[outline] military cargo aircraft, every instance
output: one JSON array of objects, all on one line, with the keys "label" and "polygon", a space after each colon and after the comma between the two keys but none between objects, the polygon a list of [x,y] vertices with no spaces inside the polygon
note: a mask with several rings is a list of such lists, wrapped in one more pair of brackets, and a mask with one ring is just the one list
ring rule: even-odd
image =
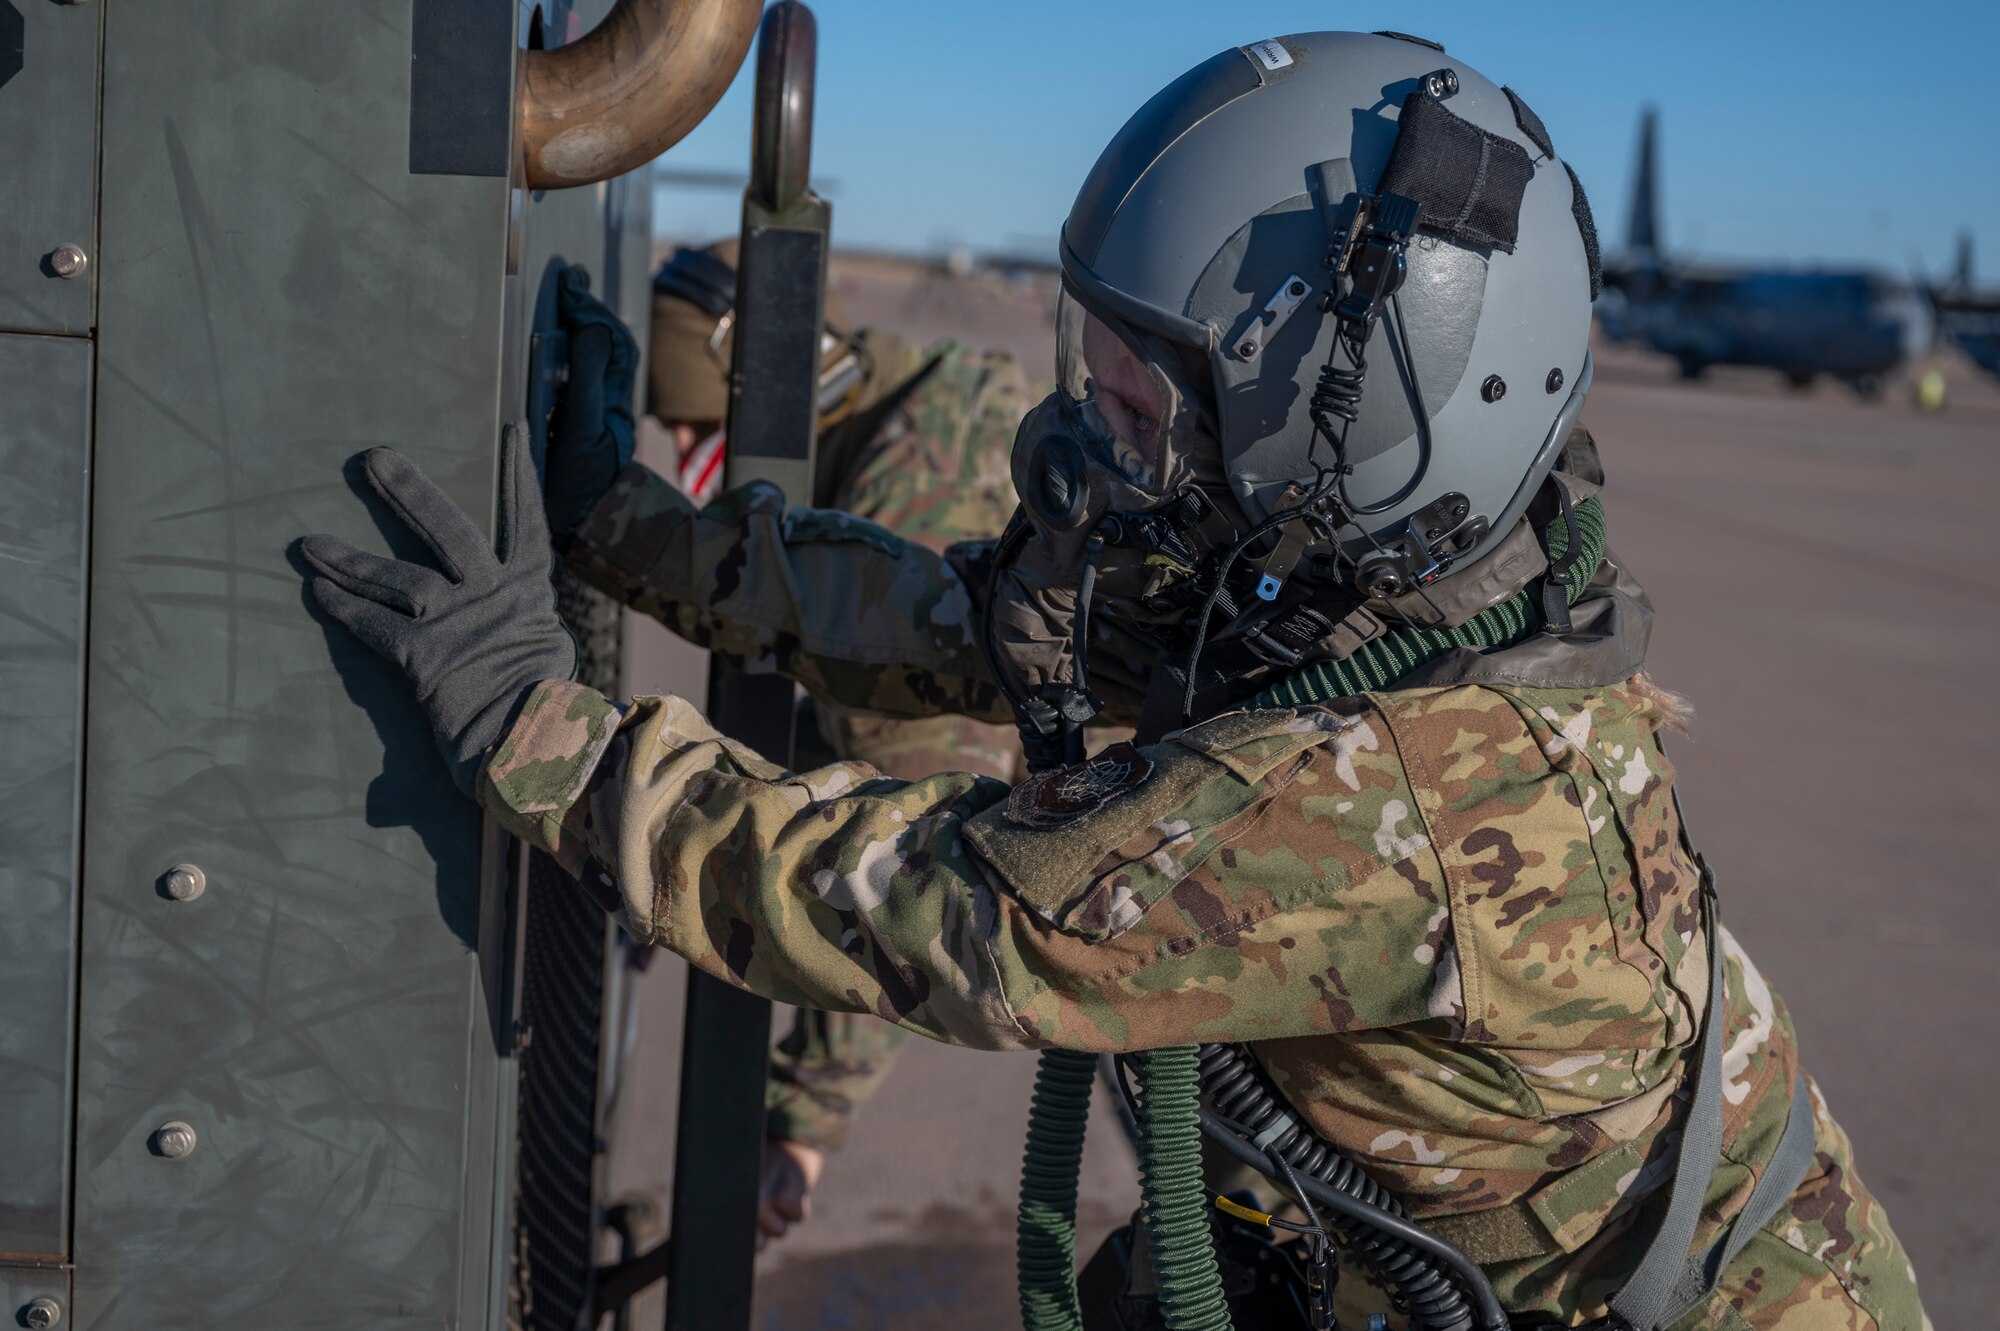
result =
[{"label": "military cargo aircraft", "polygon": [[1979,291],[1975,286],[1971,234],[1962,232],[1959,240],[1957,261],[1951,283],[1936,293],[1935,302],[1941,335],[1953,342],[1977,365],[1989,374],[2000,376],[2000,290]]},{"label": "military cargo aircraft", "polygon": [[1749,267],[1687,261],[1666,255],[1661,245],[1656,142],[1656,113],[1650,106],[1642,113],[1636,177],[1624,250],[1605,259],[1606,298],[1600,306],[1602,328],[1613,341],[1642,343],[1677,360],[1683,377],[1696,378],[1714,364],[1775,368],[1794,386],[1805,387],[1824,374],[1844,380],[1866,397],[1878,393],[1887,375],[1930,347],[1935,324],[1925,291],[1898,276],[1869,269]]}]

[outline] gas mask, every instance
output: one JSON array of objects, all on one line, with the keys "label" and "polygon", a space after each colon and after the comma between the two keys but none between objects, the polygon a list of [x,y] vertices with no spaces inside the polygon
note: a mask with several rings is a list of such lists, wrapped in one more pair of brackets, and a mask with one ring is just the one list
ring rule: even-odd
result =
[{"label": "gas mask", "polygon": [[1150,678],[1162,660],[1185,648],[1192,618],[1208,594],[1200,576],[1247,524],[1227,495],[1211,413],[1167,345],[1088,313],[1065,290],[1058,312],[1058,388],[1020,423],[1012,455],[1012,478],[1022,503],[995,553],[986,620],[988,655],[1017,715],[1031,761],[1073,762],[1081,758],[1081,725],[1102,710],[1124,721],[1135,721]]},{"label": "gas mask", "polygon": [[[1252,520],[1232,495],[1202,374],[1171,344],[1086,310],[1065,288],[1058,313],[1058,388],[1020,423],[1012,455],[1012,477],[1022,504],[996,550],[987,597],[986,646],[997,679],[1012,705],[1032,764],[1043,766],[1080,761],[1083,725],[1098,714],[1137,724],[1146,738],[1242,699],[1263,684],[1314,659],[1343,656],[1385,630],[1385,618],[1425,623],[1438,608],[1421,589],[1383,588],[1377,572],[1393,547],[1379,544],[1359,560],[1341,551],[1340,529],[1351,522],[1333,467],[1300,482],[1263,519]],[[1440,531],[1466,515],[1440,511]]]}]

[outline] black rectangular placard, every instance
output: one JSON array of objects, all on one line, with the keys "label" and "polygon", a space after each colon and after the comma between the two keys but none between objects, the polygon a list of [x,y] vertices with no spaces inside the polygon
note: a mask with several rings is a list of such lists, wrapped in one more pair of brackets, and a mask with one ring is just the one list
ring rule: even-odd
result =
[{"label": "black rectangular placard", "polygon": [[735,336],[738,340],[734,365],[742,387],[730,417],[730,447],[745,457],[803,460],[810,457],[816,426],[821,268],[825,237],[824,232],[759,226],[746,232],[743,240]]},{"label": "black rectangular placard", "polygon": [[413,0],[409,167],[413,174],[509,176],[513,98],[513,5],[489,0]]}]

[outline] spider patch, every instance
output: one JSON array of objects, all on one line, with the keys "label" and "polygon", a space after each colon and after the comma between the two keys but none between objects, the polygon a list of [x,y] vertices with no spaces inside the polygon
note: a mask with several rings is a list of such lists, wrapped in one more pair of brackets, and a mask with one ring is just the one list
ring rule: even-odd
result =
[{"label": "spider patch", "polygon": [[1142,785],[1153,773],[1153,763],[1128,742],[1119,742],[1087,762],[1036,776],[1013,789],[1007,803],[1007,820],[1018,826],[1036,829],[1049,829],[1067,826],[1102,808],[1115,798]]}]

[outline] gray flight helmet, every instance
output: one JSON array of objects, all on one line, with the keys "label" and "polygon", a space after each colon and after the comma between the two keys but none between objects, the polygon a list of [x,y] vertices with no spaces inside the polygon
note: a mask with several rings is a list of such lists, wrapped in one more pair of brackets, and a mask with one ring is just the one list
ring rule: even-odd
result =
[{"label": "gray flight helmet", "polygon": [[1071,295],[1091,313],[1182,344],[1206,362],[1230,488],[1253,520],[1268,515],[1288,487],[1313,480],[1311,400],[1335,340],[1337,318],[1320,307],[1328,285],[1329,216],[1347,194],[1374,195],[1397,146],[1404,101],[1437,71],[1455,72],[1447,110],[1489,137],[1457,131],[1513,158],[1517,144],[1533,170],[1520,194],[1512,245],[1437,231],[1438,214],[1423,216],[1407,249],[1407,280],[1367,345],[1368,370],[1355,421],[1346,431],[1347,499],[1358,510],[1378,507],[1345,542],[1353,552],[1454,490],[1489,527],[1455,562],[1461,568],[1491,550],[1517,523],[1551,468],[1580,411],[1592,377],[1588,334],[1598,279],[1595,235],[1580,185],[1554,154],[1545,128],[1524,102],[1429,43],[1396,35],[1320,31],[1227,50],[1183,75],[1144,105],[1111,141],[1086,179],[1062,230],[1061,263]]}]

